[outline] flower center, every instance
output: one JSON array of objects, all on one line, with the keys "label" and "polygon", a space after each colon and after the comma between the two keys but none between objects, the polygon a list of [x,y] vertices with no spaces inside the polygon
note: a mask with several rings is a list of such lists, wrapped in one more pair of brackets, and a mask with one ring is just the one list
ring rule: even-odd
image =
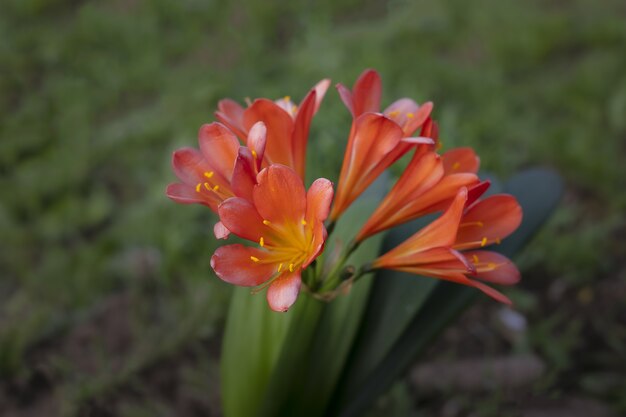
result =
[{"label": "flower center", "polygon": [[262,258],[251,257],[252,262],[271,263],[277,265],[277,272],[283,272],[287,271],[292,272],[300,268],[310,255],[312,250],[313,240],[313,232],[311,228],[303,218],[299,224],[291,223],[278,224],[272,223],[267,220],[263,220],[263,224],[267,227],[267,234],[259,238],[259,244],[261,248],[265,249],[267,255]]}]

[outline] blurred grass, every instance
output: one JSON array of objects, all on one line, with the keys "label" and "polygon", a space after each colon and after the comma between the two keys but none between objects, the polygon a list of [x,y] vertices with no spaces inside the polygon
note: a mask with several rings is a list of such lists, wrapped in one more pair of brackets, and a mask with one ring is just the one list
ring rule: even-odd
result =
[{"label": "blurred grass", "polygon": [[[626,7],[622,0],[525,2],[483,0],[477,3],[452,0],[438,2],[401,0],[277,1],[121,0],[106,2],[71,0],[7,0],[0,4],[0,340],[0,379],[25,378],[33,373],[32,353],[47,340],[66,333],[89,317],[99,302],[120,293],[133,293],[135,332],[149,347],[168,337],[183,321],[192,323],[167,354],[207,338],[220,325],[229,289],[213,277],[207,262],[216,243],[210,233],[213,217],[202,207],[175,205],[163,196],[164,186],[174,178],[168,163],[172,149],[193,144],[200,124],[211,121],[218,98],[279,97],[288,94],[298,101],[315,82],[324,77],[350,85],[365,67],[378,68],[384,79],[384,104],[402,96],[434,101],[445,147],[475,146],[485,169],[506,176],[523,167],[540,164],[556,167],[565,177],[569,189],[566,203],[521,261],[524,269],[540,273],[526,278],[532,286],[549,276],[573,285],[588,285],[623,270],[626,198],[623,162],[626,152]],[[308,155],[313,174],[335,177],[350,118],[332,89],[315,121]],[[63,379],[66,394],[82,388],[82,371]],[[68,402],[98,398],[103,388],[92,388],[82,396],[67,395]],[[133,361],[145,344],[131,345],[127,378],[133,379]],[[106,361],[91,375],[94,381],[110,381]],[[143,415],[141,409],[129,406],[129,415]],[[192,293],[199,302],[189,302]],[[191,319],[205,314],[206,320]]]}]

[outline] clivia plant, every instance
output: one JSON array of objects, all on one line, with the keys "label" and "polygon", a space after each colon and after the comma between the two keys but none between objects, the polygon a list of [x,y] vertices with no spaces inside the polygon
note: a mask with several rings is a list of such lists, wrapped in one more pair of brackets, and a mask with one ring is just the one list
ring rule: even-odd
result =
[{"label": "clivia plant", "polygon": [[[473,148],[455,148],[442,153],[431,102],[420,104],[403,97],[381,111],[381,78],[375,70],[365,70],[351,89],[338,83],[339,96],[353,117],[337,185],[324,177],[305,185],[306,153],[310,125],[331,83],[326,78],[315,85],[298,105],[288,97],[274,101],[260,97],[245,107],[229,98],[218,102],[217,121],[200,127],[199,149],[185,148],[174,151],[172,165],[179,182],[167,186],[167,196],[179,203],[205,205],[220,217],[213,229],[215,238],[243,242],[224,244],[213,253],[209,263],[219,279],[237,286],[228,313],[221,358],[221,394],[225,417],[359,415],[407,368],[422,350],[477,295],[476,289],[502,303],[511,304],[510,299],[495,287],[518,283],[521,274],[509,257],[528,240],[557,202],[560,189],[559,179],[549,171],[535,170],[518,175],[505,185],[478,176],[479,159]],[[408,153],[411,160],[395,182],[390,182],[385,171]],[[490,193],[490,188],[503,188],[503,192]]]}]

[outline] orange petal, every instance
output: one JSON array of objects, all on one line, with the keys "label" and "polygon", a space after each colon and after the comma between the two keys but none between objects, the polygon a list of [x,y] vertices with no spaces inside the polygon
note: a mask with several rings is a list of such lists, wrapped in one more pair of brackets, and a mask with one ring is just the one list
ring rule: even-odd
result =
[{"label": "orange petal", "polygon": [[240,144],[235,135],[226,127],[219,123],[215,122],[210,124],[206,124],[201,127],[199,133],[199,141],[200,149],[204,157],[214,169],[215,173],[222,177],[225,181],[230,182],[235,162]]},{"label": "orange petal", "polygon": [[290,168],[283,165],[272,165],[260,172],[257,178],[259,184],[254,188],[253,195],[254,204],[262,218],[272,223],[283,224],[288,223],[299,224],[304,217],[306,208],[306,198],[305,189],[302,181],[298,175]]},{"label": "orange petal", "polygon": [[172,167],[177,177],[185,184],[195,187],[196,183],[204,181],[204,172],[212,171],[213,167],[209,164],[200,152],[192,148],[182,148],[173,152],[172,161]]},{"label": "orange petal", "polygon": [[352,90],[353,117],[357,118],[364,113],[369,112],[376,112],[380,111],[380,105],[382,90],[382,84],[380,76],[374,69],[366,69],[359,77],[355,83]]},{"label": "orange petal", "polygon": [[476,248],[497,242],[511,234],[520,225],[522,218],[522,211],[521,207],[514,196],[503,194],[491,196],[483,200],[477,202],[468,208],[461,221],[461,226],[456,240],[455,247],[465,249]]},{"label": "orange petal", "polygon": [[217,206],[221,201],[215,194],[203,193],[198,193],[195,188],[186,184],[174,183],[167,186],[166,193],[167,197],[178,203],[187,204],[199,203],[208,206],[215,212],[217,212]]},{"label": "orange petal", "polygon": [[406,216],[410,213],[412,218],[418,217],[445,209],[449,204],[461,187],[465,187],[469,188],[478,183],[480,179],[474,174],[455,174],[444,176],[439,183],[422,194],[419,199],[412,200],[398,215]]},{"label": "orange petal", "polygon": [[231,184],[232,190],[235,196],[244,198],[251,201],[253,197],[253,190],[256,183],[256,178],[257,172],[255,167],[256,163],[250,149],[240,146],[232,176]]},{"label": "orange petal", "polygon": [[[272,263],[264,263],[263,260],[267,253],[262,250],[237,244],[221,246],[217,249],[211,259],[211,266],[219,278],[228,283],[240,286],[257,286],[267,281],[276,271],[276,266]],[[253,259],[257,259],[256,263]]]},{"label": "orange petal", "polygon": [[267,300],[272,310],[279,312],[286,312],[295,302],[299,293],[301,285],[301,275],[300,271],[295,271],[294,273],[283,275],[276,279],[269,287],[267,293]]},{"label": "orange petal", "polygon": [[309,257],[302,263],[302,268],[305,268],[322,253],[327,235],[327,233],[323,223],[317,220],[314,220],[312,230],[313,228],[313,238],[311,244],[311,248]]},{"label": "orange petal", "polygon": [[306,218],[307,222],[311,221],[325,221],[330,211],[330,206],[332,202],[334,192],[332,182],[324,178],[319,178],[310,186],[306,196],[307,203],[306,210]]},{"label": "orange petal", "polygon": [[236,102],[230,99],[223,99],[218,102],[218,110],[215,114],[219,121],[221,122],[234,132],[241,140],[245,140],[246,136],[245,129],[243,125],[243,118],[244,108]]},{"label": "orange petal", "polygon": [[267,134],[267,129],[265,125],[261,120],[253,125],[248,134],[246,144],[248,148],[256,153],[257,167],[260,167],[262,162],[265,151]]},{"label": "orange petal", "polygon": [[218,206],[218,211],[221,221],[225,227],[237,236],[256,242],[263,236],[266,230],[262,219],[256,209],[251,202],[243,198],[238,197],[234,197],[226,200]]},{"label": "orange petal", "polygon": [[265,99],[257,99],[244,113],[244,127],[249,128],[257,122],[262,120],[265,124],[267,129],[267,137],[266,142],[265,155],[270,163],[278,163],[294,167],[292,143],[293,121],[291,116],[273,101]]},{"label": "orange petal", "polygon": [[471,173],[476,174],[479,168],[480,160],[472,148],[465,147],[463,148],[457,148],[449,150],[442,155],[446,174],[459,173]]},{"label": "orange petal", "polygon": [[483,281],[504,285],[513,285],[520,281],[520,273],[516,266],[505,256],[495,252],[489,251],[468,251],[463,253],[468,260],[473,263],[476,270],[476,276]]},{"label": "orange petal", "polygon": [[304,99],[297,113],[294,123],[294,128],[292,137],[294,168],[300,177],[304,179],[305,175],[306,151],[311,121],[315,112],[316,100],[317,94],[315,90],[311,90]]},{"label": "orange petal", "polygon": [[317,112],[326,93],[331,83],[331,79],[323,79],[316,84],[313,88],[316,94],[315,106],[314,110],[314,114]]}]

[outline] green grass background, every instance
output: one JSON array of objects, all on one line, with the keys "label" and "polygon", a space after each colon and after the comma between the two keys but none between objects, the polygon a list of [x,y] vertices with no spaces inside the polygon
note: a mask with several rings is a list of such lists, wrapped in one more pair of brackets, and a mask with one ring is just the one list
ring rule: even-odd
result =
[{"label": "green grass background", "polygon": [[[164,196],[164,187],[175,178],[170,167],[170,153],[180,146],[195,145],[198,126],[214,119],[213,112],[219,98],[278,97],[289,95],[298,101],[321,77],[351,85],[365,67],[377,68],[384,79],[384,104],[402,96],[434,101],[445,147],[474,146],[485,169],[505,177],[525,167],[539,165],[556,168],[568,184],[564,202],[552,220],[519,261],[528,280],[512,293],[525,311],[534,311],[552,279],[576,290],[592,291],[599,281],[624,276],[626,192],[626,4],[620,0],[526,1],[294,0],[210,1],[120,0],[104,2],[73,0],[6,0],[0,6],[0,379],[10,385],[27,385],[42,366],[54,382],[63,413],[70,415],[130,384],[141,394],[142,371],[189,350],[201,352],[218,337],[230,289],[211,274],[208,261],[216,244],[210,232],[215,218],[203,207],[176,205]],[[131,339],[120,366],[110,366],[115,355],[106,349],[91,355],[94,369],[77,366],[67,351],[54,346],[120,293],[130,300],[124,314]],[[332,87],[314,122],[308,157],[315,170],[335,179],[349,127],[349,116]],[[216,386],[204,377],[216,364],[208,358],[206,364],[183,367],[182,384],[199,397]],[[120,405],[121,415],[167,415],[169,404],[141,395]],[[558,344],[548,362],[555,372],[567,372],[576,343],[554,343],[548,332],[530,350]],[[613,334],[615,354],[626,353],[624,332],[617,327],[602,330]],[[104,333],[85,349],[92,351],[107,341]],[[545,319],[531,325],[539,333],[552,325]],[[623,308],[603,320],[609,324],[623,317]],[[612,401],[614,408],[626,407],[623,402]]]}]

